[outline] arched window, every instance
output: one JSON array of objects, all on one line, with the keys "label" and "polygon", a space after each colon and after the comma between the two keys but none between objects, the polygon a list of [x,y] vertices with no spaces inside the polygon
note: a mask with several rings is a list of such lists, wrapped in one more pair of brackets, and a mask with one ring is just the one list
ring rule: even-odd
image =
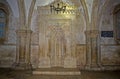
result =
[{"label": "arched window", "polygon": [[5,39],[6,29],[6,22],[7,18],[6,14],[4,10],[0,9],[0,40],[2,43]]},{"label": "arched window", "polygon": [[7,6],[1,3],[0,4],[0,44],[3,44],[6,39],[7,34],[5,33],[7,33],[7,29],[8,21],[9,11]]},{"label": "arched window", "polygon": [[120,5],[117,5],[114,10],[114,20],[115,30],[114,28],[115,37],[118,43],[119,42],[120,44]]}]

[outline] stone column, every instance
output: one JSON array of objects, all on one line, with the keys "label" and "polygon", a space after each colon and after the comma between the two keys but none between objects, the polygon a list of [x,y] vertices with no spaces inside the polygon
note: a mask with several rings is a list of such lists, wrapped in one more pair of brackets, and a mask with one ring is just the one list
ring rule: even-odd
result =
[{"label": "stone column", "polygon": [[100,69],[99,60],[98,47],[98,39],[99,31],[95,30],[89,30],[91,31],[86,31],[86,44],[87,42],[86,46],[87,44],[86,49],[87,52],[86,53],[86,69],[91,69],[96,70]]},{"label": "stone column", "polygon": [[91,42],[90,35],[91,31],[90,30],[85,32],[86,36],[86,68],[89,68],[91,63]]},{"label": "stone column", "polygon": [[16,60],[14,64],[14,68],[17,69],[31,69],[32,68],[30,60],[30,56],[31,46],[31,37],[32,31],[30,30],[18,30],[17,33],[17,47],[16,56]]}]

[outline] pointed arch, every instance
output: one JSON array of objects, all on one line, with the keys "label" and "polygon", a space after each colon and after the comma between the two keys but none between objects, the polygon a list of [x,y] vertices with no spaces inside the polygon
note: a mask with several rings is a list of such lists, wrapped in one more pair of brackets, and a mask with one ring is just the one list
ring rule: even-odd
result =
[{"label": "pointed arch", "polygon": [[117,42],[118,44],[120,40],[120,29],[119,31],[120,27],[120,4],[119,4],[115,6],[113,11],[113,15],[114,19],[113,18],[114,24],[114,33],[115,39]]}]

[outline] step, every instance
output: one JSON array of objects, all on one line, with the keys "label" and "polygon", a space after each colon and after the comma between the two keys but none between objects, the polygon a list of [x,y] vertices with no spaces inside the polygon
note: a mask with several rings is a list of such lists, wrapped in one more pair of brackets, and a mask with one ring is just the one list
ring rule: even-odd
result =
[{"label": "step", "polygon": [[33,74],[36,75],[80,75],[81,74],[79,70],[80,69],[75,68],[71,69],[73,68],[41,68],[33,70]]}]

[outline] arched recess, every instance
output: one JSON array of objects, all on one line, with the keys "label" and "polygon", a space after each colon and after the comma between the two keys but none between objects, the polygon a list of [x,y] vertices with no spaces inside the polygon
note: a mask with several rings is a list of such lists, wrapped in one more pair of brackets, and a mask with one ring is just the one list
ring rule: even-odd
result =
[{"label": "arched recess", "polygon": [[0,23],[1,25],[1,30],[0,28],[1,35],[0,40],[0,44],[4,44],[4,43],[7,39],[8,35],[7,37],[8,34],[7,34],[9,22],[9,17],[10,13],[9,6],[6,5],[2,3],[0,3],[0,9],[2,14],[3,12],[3,18],[1,14],[1,17]]},{"label": "arched recess", "polygon": [[61,67],[64,65],[64,60],[63,59],[65,58],[66,50],[66,44],[65,35],[63,29],[59,27],[53,27],[51,30],[49,41],[49,49],[50,53],[49,51],[50,56],[51,64],[53,67],[58,67],[56,66]]},{"label": "arched recess", "polygon": [[114,35],[115,39],[119,45],[120,39],[120,29],[119,31],[120,27],[120,4],[119,4],[115,6],[113,12],[113,19],[114,27],[113,25],[114,29]]},{"label": "arched recess", "polygon": [[95,0],[93,2],[92,12],[92,16],[91,14],[92,18],[92,26],[93,30],[99,30],[100,26],[100,22],[102,18],[103,13],[105,10],[110,0],[103,1]]}]

